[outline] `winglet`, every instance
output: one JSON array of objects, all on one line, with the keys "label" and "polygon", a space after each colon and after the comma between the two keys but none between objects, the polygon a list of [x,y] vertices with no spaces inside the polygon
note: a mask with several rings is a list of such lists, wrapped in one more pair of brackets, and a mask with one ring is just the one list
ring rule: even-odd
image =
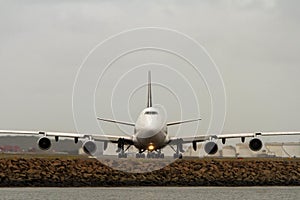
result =
[{"label": "winglet", "polygon": [[148,91],[147,104],[147,108],[152,107],[152,98],[151,83],[151,71],[148,71]]}]

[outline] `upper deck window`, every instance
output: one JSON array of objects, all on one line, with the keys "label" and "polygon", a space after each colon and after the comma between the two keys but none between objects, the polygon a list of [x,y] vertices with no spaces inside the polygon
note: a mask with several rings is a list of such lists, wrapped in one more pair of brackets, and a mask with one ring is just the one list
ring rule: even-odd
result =
[{"label": "upper deck window", "polygon": [[155,111],[147,111],[143,114],[154,115],[156,115],[159,114]]}]

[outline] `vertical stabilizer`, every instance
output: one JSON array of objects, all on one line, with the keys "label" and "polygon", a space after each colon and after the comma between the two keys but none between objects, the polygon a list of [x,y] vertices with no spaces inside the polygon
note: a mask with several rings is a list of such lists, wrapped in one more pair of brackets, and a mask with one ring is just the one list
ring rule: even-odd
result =
[{"label": "vertical stabilizer", "polygon": [[148,71],[148,94],[147,103],[147,107],[152,107],[152,98],[151,83],[151,71]]}]

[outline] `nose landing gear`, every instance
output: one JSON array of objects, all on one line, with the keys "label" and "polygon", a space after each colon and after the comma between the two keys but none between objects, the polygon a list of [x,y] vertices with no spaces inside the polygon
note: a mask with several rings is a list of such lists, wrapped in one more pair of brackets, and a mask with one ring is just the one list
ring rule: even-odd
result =
[{"label": "nose landing gear", "polygon": [[147,158],[151,158],[162,159],[164,158],[164,153],[161,153],[161,151],[159,149],[156,154],[156,152],[148,152],[147,154]]},{"label": "nose landing gear", "polygon": [[153,158],[157,159],[161,159],[159,158],[163,159],[164,158],[164,154],[160,151],[162,150],[157,150],[157,153],[152,151],[152,152],[149,151],[146,155],[142,152],[146,151],[144,150],[141,151],[140,149],[139,153],[136,154],[136,158],[145,158],[147,157],[149,159]]},{"label": "nose landing gear", "polygon": [[143,153],[137,153],[136,156],[136,158],[145,158],[145,154]]}]

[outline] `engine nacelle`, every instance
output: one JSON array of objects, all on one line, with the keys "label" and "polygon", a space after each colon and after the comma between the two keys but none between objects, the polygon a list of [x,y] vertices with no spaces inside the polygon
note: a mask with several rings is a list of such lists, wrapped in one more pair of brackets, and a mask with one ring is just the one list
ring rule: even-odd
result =
[{"label": "engine nacelle", "polygon": [[46,151],[46,150],[50,149],[51,145],[51,142],[49,138],[45,137],[41,137],[41,139],[40,137],[38,141],[37,144],[38,142],[38,147],[42,150]]},{"label": "engine nacelle", "polygon": [[207,142],[204,147],[204,149],[206,153],[211,155],[217,153],[218,149],[218,145],[214,142],[210,141],[211,142]]},{"label": "engine nacelle", "polygon": [[94,141],[89,140],[89,141],[84,142],[83,147],[82,145],[83,150],[86,154],[91,155],[95,153],[97,149],[97,147]]},{"label": "engine nacelle", "polygon": [[253,151],[258,151],[262,149],[263,144],[261,140],[257,138],[252,139],[249,143],[249,148]]}]

